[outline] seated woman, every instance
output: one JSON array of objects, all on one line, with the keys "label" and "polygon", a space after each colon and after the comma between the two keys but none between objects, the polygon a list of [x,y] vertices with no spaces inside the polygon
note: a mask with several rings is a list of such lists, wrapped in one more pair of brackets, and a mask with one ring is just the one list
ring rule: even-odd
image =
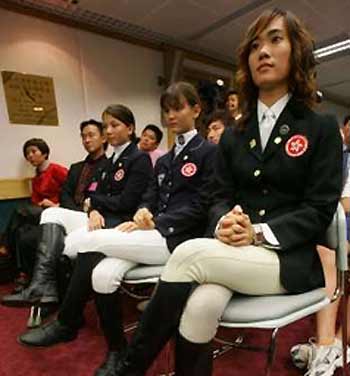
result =
[{"label": "seated woman", "polygon": [[56,278],[57,261],[62,252],[71,258],[75,258],[78,251],[76,246],[85,233],[103,228],[110,228],[132,218],[148,185],[153,172],[150,157],[145,153],[139,150],[134,142],[135,136],[135,119],[131,111],[123,105],[109,105],[103,112],[102,117],[108,142],[115,149],[112,156],[91,182],[87,190],[88,198],[85,199],[85,212],[78,211],[62,208],[50,208],[42,213],[40,222],[42,231],[37,253],[37,257],[33,275],[30,285],[18,294],[5,296],[2,300],[2,304],[14,306],[26,306],[37,302],[46,303],[58,303],[58,296]]},{"label": "seated woman", "polygon": [[176,333],[175,375],[207,376],[212,374],[211,341],[216,332],[219,320],[232,294],[236,292],[254,295],[300,293],[325,285],[321,263],[315,246],[331,221],[339,201],[342,183],[341,164],[341,141],[336,120],[331,116],[312,111],[315,95],[315,60],[313,54],[313,41],[308,32],[298,19],[289,12],[275,9],[266,11],[250,26],[239,50],[237,79],[242,97],[243,115],[236,128],[226,130],[219,145],[216,167],[216,186],[213,205],[209,214],[217,239],[192,239],[178,246],[168,261],[155,294],[145,311],[123,359],[114,370],[114,376],[143,376],[158,353],[170,337]]},{"label": "seated woman", "polygon": [[43,139],[37,138],[32,138],[25,142],[23,146],[23,154],[25,158],[36,170],[36,174],[33,178],[31,183],[32,189],[31,198],[31,202],[27,204],[23,204],[16,208],[11,217],[2,237],[2,244],[0,248],[0,254],[5,255],[12,255],[17,258],[16,260],[18,271],[23,272],[22,267],[24,261],[16,251],[17,247],[16,242],[20,231],[25,228],[26,231],[31,231],[31,229],[36,227],[39,223],[41,213],[45,208],[58,206],[61,190],[69,171],[63,166],[49,161],[50,150],[48,145]]},{"label": "seated woman", "polygon": [[74,339],[82,321],[84,307],[93,287],[95,294],[96,302],[102,328],[108,344],[108,353],[106,359],[95,375],[102,376],[112,375],[120,354],[126,346],[123,330],[122,310],[118,289],[126,271],[139,263],[160,265],[165,263],[176,246],[186,240],[204,235],[207,220],[203,212],[203,201],[209,200],[209,188],[213,173],[213,163],[216,152],[216,146],[209,143],[200,136],[195,128],[195,123],[201,112],[200,100],[196,90],[190,83],[179,82],[171,85],[163,94],[160,101],[165,123],[176,135],[174,147],[156,162],[155,175],[132,221],[122,223],[115,229],[105,229],[82,234],[78,245],[79,253],[72,279],[59,313],[58,319],[42,327],[26,333],[19,337],[20,342],[32,346],[47,346]]},{"label": "seated woman", "polygon": [[157,126],[152,124],[148,124],[142,131],[140,139],[138,143],[139,149],[149,154],[152,161],[153,168],[157,160],[157,159],[166,153],[164,150],[159,149],[159,145],[163,137],[163,133]]}]

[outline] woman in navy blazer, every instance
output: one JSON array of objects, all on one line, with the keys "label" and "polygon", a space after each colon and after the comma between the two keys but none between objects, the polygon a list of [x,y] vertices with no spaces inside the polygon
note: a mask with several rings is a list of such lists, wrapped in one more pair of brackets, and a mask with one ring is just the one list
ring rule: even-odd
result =
[{"label": "woman in navy blazer", "polygon": [[326,230],[336,209],[342,187],[341,166],[341,141],[336,120],[330,116],[317,114],[312,110],[315,100],[315,63],[312,38],[297,18],[289,12],[275,9],[266,11],[251,25],[239,50],[237,79],[240,89],[243,116],[235,128],[226,130],[220,141],[216,166],[214,202],[210,212],[211,232],[217,239],[195,239],[187,241],[177,247],[167,263],[156,292],[145,312],[123,360],[119,364],[114,374],[120,376],[143,375],[170,336],[176,333],[176,375],[206,376],[212,373],[211,341],[215,334],[220,317],[233,292],[256,295],[281,294],[288,292],[302,292],[324,285],[322,267],[315,247]]},{"label": "woman in navy blazer", "polygon": [[149,155],[139,150],[135,142],[135,121],[134,116],[130,109],[123,105],[118,104],[108,106],[103,112],[102,117],[108,142],[114,150],[113,155],[96,174],[89,184],[85,191],[84,212],[57,207],[43,212],[40,223],[42,232],[37,253],[37,258],[31,283],[28,287],[17,294],[7,296],[1,303],[13,306],[24,306],[36,303],[58,303],[58,297],[56,279],[57,260],[62,252],[70,258],[75,258],[78,252],[78,243],[83,235],[89,232],[103,228],[110,228],[132,218],[137,208],[153,174],[153,169]]}]

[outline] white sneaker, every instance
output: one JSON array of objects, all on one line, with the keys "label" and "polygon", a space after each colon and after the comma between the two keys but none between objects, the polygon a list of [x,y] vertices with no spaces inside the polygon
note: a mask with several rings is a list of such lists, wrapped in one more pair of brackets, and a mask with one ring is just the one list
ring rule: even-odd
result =
[{"label": "white sneaker", "polygon": [[[300,369],[309,369],[311,365],[313,358],[312,354],[313,352],[313,347],[315,347],[316,339],[312,336],[307,343],[299,344],[292,347],[290,351],[292,361],[295,366]],[[337,360],[336,364],[336,368],[342,367],[342,342],[337,338],[336,338],[333,346],[337,346],[339,349],[341,355],[339,359]],[[347,363],[350,363],[350,347],[348,347],[347,352]]]},{"label": "white sneaker", "polygon": [[323,346],[317,346],[313,344],[312,347],[312,360],[309,365],[308,370],[305,374],[305,376],[332,376],[341,361],[342,355],[341,349],[337,345]]},{"label": "white sneaker", "polygon": [[311,362],[312,358],[312,345],[315,344],[316,340],[314,337],[310,337],[312,338],[309,338],[308,343],[298,344],[292,347],[290,351],[291,358],[293,363],[297,368],[302,369],[308,368],[309,362]]}]

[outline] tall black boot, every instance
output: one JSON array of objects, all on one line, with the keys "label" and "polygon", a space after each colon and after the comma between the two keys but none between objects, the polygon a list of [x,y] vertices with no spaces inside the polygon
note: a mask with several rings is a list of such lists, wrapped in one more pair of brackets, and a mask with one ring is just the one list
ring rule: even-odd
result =
[{"label": "tall black boot", "polygon": [[137,329],[127,349],[126,354],[122,361],[118,364],[115,375],[118,376],[142,376],[150,366],[160,351],[173,334],[175,333],[179,323],[183,309],[192,290],[193,282],[166,282],[160,280],[157,290],[147,307],[142,316]]},{"label": "tall black boot", "polygon": [[66,294],[58,315],[57,319],[50,323],[38,328],[26,332],[19,337],[19,342],[31,346],[50,346],[62,342],[74,339],[79,329],[83,324],[83,311],[87,301],[92,291],[91,280],[92,271],[99,261],[106,257],[102,253],[93,252],[89,253],[79,253],[77,259],[71,280]]},{"label": "tall black boot", "polygon": [[63,226],[55,223],[48,223],[41,225],[41,237],[39,242],[33,274],[31,282],[28,287],[17,294],[5,296],[2,301],[2,304],[10,306],[29,306],[38,303],[47,304],[58,303],[58,296],[56,278],[56,274],[57,262],[59,255],[63,252],[64,246],[65,230]]},{"label": "tall black boot", "polygon": [[194,343],[187,340],[182,336],[178,333],[176,340],[175,357],[175,376],[212,376],[213,360],[213,356],[211,342],[207,343]]},{"label": "tall black boot", "polygon": [[100,321],[100,324],[106,340],[108,348],[108,353],[104,362],[96,371],[95,376],[114,376],[116,367],[121,358],[121,357],[127,346],[127,342],[124,335],[122,310],[120,293],[116,292],[108,294],[95,293],[95,301]]}]

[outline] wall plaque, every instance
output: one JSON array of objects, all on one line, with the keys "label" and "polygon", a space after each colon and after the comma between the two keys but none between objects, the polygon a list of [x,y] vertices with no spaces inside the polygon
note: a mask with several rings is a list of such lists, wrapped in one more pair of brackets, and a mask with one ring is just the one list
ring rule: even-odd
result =
[{"label": "wall plaque", "polygon": [[47,125],[54,126],[58,126],[58,119],[53,80],[51,77],[47,77],[8,71],[2,71],[2,77],[9,118],[9,122],[16,124]]}]

